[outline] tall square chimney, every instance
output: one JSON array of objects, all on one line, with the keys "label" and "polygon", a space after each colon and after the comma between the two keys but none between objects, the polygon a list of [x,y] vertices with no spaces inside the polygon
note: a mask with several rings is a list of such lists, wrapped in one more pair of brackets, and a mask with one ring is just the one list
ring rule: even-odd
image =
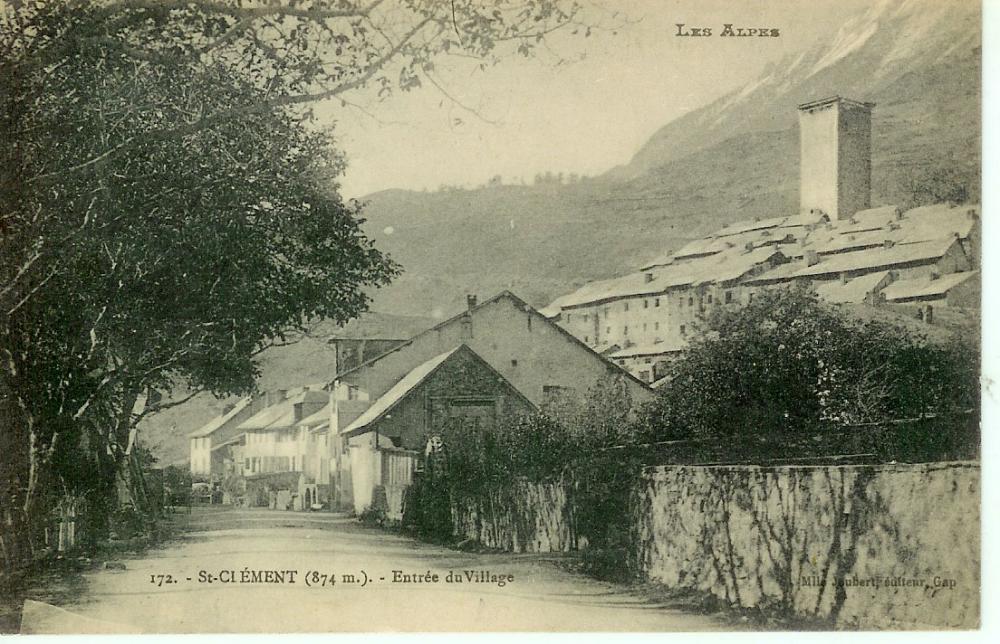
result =
[{"label": "tall square chimney", "polygon": [[835,96],[798,105],[801,149],[800,180],[800,206],[803,213],[818,208],[833,219],[848,219],[857,212],[871,207],[871,114],[874,104]]}]

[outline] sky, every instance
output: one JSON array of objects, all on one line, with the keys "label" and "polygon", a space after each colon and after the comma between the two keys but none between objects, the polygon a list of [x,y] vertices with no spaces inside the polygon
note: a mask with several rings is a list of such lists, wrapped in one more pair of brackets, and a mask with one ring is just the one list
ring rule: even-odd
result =
[{"label": "sky", "polygon": [[[588,0],[587,13],[609,29],[596,29],[588,39],[560,31],[551,37],[547,50],[534,60],[512,55],[484,72],[464,59],[437,60],[437,80],[447,95],[431,84],[378,101],[369,90],[348,97],[350,106],[328,101],[317,106],[317,115],[331,124],[349,163],[340,191],[348,199],[391,188],[434,190],[443,185],[470,187],[483,184],[497,174],[510,184],[546,171],[595,175],[626,162],[659,127],[751,81],[768,63],[804,49],[819,38],[836,31],[847,18],[871,5],[873,0]],[[723,23],[780,29],[779,38],[697,38],[676,36],[676,23],[720,29]],[[625,17],[609,18],[614,9]]]}]

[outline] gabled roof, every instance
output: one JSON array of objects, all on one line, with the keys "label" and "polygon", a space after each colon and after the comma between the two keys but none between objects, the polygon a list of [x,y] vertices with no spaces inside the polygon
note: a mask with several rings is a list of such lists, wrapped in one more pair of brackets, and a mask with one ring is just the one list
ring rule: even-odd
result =
[{"label": "gabled roof", "polygon": [[[473,313],[497,302],[503,299],[510,299],[515,306],[529,315],[535,314],[540,320],[572,343],[582,348],[594,356],[615,372],[626,377],[645,388],[649,388],[646,384],[618,365],[597,353],[581,340],[544,316],[524,301],[507,289],[480,303],[468,311],[460,313],[414,336],[405,342],[355,367],[337,375],[337,379],[373,365],[384,357],[402,350],[410,346],[417,339],[440,329],[459,320],[468,313]],[[332,385],[335,380],[327,384]]]},{"label": "gabled roof", "polygon": [[815,265],[802,268],[790,277],[810,277],[859,270],[885,268],[907,263],[932,261],[943,257],[957,240],[953,237],[930,241],[907,244],[897,244],[889,248],[869,249],[825,256]]},{"label": "gabled roof", "polygon": [[945,296],[954,287],[977,275],[978,271],[968,271],[941,275],[933,280],[930,276],[913,279],[900,280],[893,283],[883,290],[887,301],[891,301],[923,297]]},{"label": "gabled roof", "polygon": [[979,214],[979,206],[975,204],[956,206],[945,204],[937,204],[916,208],[906,211],[902,220],[898,239],[899,243],[911,243],[931,240],[954,234],[963,239],[967,239],[978,222]]},{"label": "gabled roof", "polygon": [[881,229],[877,230],[835,235],[828,239],[811,244],[811,248],[820,254],[829,254],[882,246],[887,239],[893,239],[892,231]]},{"label": "gabled roof", "polygon": [[735,280],[776,256],[781,256],[781,250],[772,244],[748,251],[742,248],[665,266],[654,271],[634,273],[622,277],[589,283],[568,296],[563,296],[561,305],[563,309],[630,297],[637,297],[661,294],[672,288]]},{"label": "gabled roof", "polygon": [[735,222],[725,226],[713,235],[717,237],[722,237],[770,228],[776,228],[784,224],[788,217],[784,216],[765,219]]},{"label": "gabled roof", "polygon": [[344,435],[351,435],[357,433],[389,412],[411,392],[439,368],[446,360],[457,352],[461,346],[430,359],[414,368],[389,389],[357,418],[340,432]]},{"label": "gabled roof", "polygon": [[252,401],[252,397],[247,397],[240,400],[228,411],[214,418],[200,428],[188,434],[189,438],[198,438],[208,436],[223,426],[247,407]]},{"label": "gabled roof", "polygon": [[332,403],[329,403],[319,410],[296,423],[297,426],[311,428],[321,424],[330,420],[332,411]]},{"label": "gabled roof", "polygon": [[291,392],[287,397],[275,404],[267,407],[240,424],[239,428],[244,431],[261,429],[290,427],[296,424],[294,404],[305,402],[316,403],[329,401],[329,392],[325,391],[322,385],[316,384]]},{"label": "gabled roof", "polygon": [[362,433],[369,426],[386,415],[449,360],[452,356],[462,353],[470,355],[489,370],[512,390],[518,394],[526,404],[533,408],[536,407],[498,372],[464,343],[452,349],[432,358],[414,368],[398,381],[357,418],[341,431],[342,435],[348,436]]},{"label": "gabled roof", "polygon": [[882,271],[859,276],[844,283],[836,280],[825,283],[821,283],[816,286],[816,291],[824,300],[834,303],[863,303],[868,294],[874,290],[885,280],[889,279],[889,271]]},{"label": "gabled roof", "polygon": [[234,444],[239,443],[243,443],[246,437],[246,433],[241,433],[228,440],[223,442],[218,445],[212,447],[211,450],[213,452],[222,448],[228,447]]}]

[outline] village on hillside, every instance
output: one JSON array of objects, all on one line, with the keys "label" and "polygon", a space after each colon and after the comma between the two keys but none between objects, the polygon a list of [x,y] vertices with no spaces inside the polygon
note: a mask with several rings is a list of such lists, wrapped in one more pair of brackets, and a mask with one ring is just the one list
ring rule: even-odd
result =
[{"label": "village on hillside", "polygon": [[982,163],[982,12],[975,0],[826,0],[813,3],[581,2],[574,0],[97,0],[82,2],[0,2],[0,130],[0,269],[0,634],[432,632],[974,631],[985,623],[983,514],[993,511],[980,471],[989,449],[989,307],[983,306],[985,192]]},{"label": "village on hillside", "polygon": [[480,302],[470,293],[466,311],[411,338],[332,339],[339,360],[328,381],[294,389],[280,389],[245,399],[190,434],[190,472],[216,502],[301,510],[349,510],[361,514],[378,504],[390,520],[402,521],[404,492],[446,425],[460,418],[491,426],[508,413],[547,409],[556,401],[583,395],[605,377],[621,379],[635,402],[652,399],[653,389],[670,385],[670,362],[683,352],[709,310],[745,306],[762,292],[805,284],[830,304],[871,310],[921,325],[938,325],[975,315],[980,301],[979,254],[981,223],[977,204],[940,203],[909,208],[871,203],[871,104],[835,96],[798,106],[801,132],[801,207],[798,213],[735,223],[649,263],[640,272],[588,284],[537,311],[509,291]]}]

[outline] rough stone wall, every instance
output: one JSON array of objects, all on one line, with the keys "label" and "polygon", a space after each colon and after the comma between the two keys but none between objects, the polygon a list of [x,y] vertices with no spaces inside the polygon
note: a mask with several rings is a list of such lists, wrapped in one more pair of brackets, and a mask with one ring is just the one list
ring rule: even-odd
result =
[{"label": "rough stone wall", "polygon": [[498,491],[486,499],[465,502],[452,509],[456,534],[473,539],[488,547],[514,552],[553,552],[574,550],[579,544],[571,520],[565,487],[559,484],[518,481],[508,490]]},{"label": "rough stone wall", "polygon": [[913,465],[798,467],[656,467],[645,472],[636,507],[637,562],[648,578],[674,588],[687,588],[710,593],[737,606],[776,608],[790,614],[827,620],[840,627],[881,628],[974,628],[979,624],[980,550],[980,471],[977,463],[940,463]]}]

